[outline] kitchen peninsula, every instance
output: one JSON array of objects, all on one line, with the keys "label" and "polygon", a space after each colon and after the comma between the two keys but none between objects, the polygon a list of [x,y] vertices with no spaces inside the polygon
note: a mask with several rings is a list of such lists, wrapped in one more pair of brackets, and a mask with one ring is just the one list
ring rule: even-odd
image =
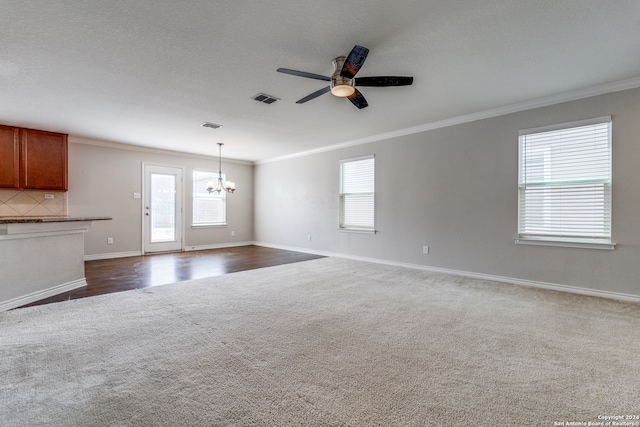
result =
[{"label": "kitchen peninsula", "polygon": [[50,216],[34,217],[23,216],[19,217],[0,217],[0,311],[4,311],[87,285],[84,275],[84,233],[88,231],[94,221],[112,220],[108,217],[84,217]]}]

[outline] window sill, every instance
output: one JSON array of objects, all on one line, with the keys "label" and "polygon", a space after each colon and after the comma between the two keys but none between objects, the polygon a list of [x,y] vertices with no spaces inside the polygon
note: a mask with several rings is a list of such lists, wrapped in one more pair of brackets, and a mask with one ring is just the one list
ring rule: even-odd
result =
[{"label": "window sill", "polygon": [[554,239],[546,239],[526,237],[522,237],[514,240],[516,244],[526,245],[545,246],[559,247],[580,248],[586,249],[607,250],[611,251],[615,249],[616,244],[611,242],[604,242],[593,240],[581,240],[583,241],[564,239],[560,238]]},{"label": "window sill", "polygon": [[340,227],[338,230],[341,232],[355,233],[368,234],[376,234],[378,230],[368,229],[348,228],[344,228]]},{"label": "window sill", "polygon": [[223,228],[228,226],[225,224],[209,224],[193,225],[192,223],[191,228],[194,229],[213,228]]}]

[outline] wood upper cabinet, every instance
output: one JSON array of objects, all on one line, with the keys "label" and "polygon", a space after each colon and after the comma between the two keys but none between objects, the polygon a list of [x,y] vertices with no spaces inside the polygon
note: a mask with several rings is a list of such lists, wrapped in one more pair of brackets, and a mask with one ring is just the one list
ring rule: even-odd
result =
[{"label": "wood upper cabinet", "polygon": [[[0,126],[0,188],[7,188],[68,191],[67,179],[68,173],[67,166],[68,150],[67,135],[56,133],[30,129],[25,129]],[[18,138],[18,144],[16,145],[15,139]]]},{"label": "wood upper cabinet", "polygon": [[67,191],[67,162],[68,152],[67,135],[30,129],[21,129],[20,179],[22,189],[56,190]]},{"label": "wood upper cabinet", "polygon": [[0,188],[11,188],[15,189],[20,188],[20,129],[14,127],[0,126]]}]

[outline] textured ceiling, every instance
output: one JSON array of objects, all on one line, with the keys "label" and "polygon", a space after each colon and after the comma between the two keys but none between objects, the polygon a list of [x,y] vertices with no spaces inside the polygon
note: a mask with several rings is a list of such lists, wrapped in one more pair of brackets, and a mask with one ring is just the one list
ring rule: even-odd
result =
[{"label": "textured ceiling", "polygon": [[[160,1],[0,0],[0,123],[69,133],[74,138],[95,139],[217,156],[217,142],[224,142],[223,157],[260,161],[369,138],[435,122],[624,81],[640,81],[640,2],[636,0],[477,0],[345,0],[254,1],[222,0]],[[347,54],[356,43],[371,50],[358,76],[385,75],[410,75],[415,77],[413,86],[393,88],[360,88],[370,106],[360,111],[349,102],[327,94],[301,105],[294,101],[324,86],[325,82],[276,73],[279,66],[330,76],[334,57]],[[281,99],[270,106],[250,99],[260,91]],[[205,120],[224,125],[219,131],[200,127]]]}]

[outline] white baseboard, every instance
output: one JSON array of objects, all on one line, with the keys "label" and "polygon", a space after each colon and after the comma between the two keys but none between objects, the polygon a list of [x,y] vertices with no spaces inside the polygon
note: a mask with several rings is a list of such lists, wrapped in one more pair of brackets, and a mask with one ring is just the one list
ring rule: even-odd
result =
[{"label": "white baseboard", "polygon": [[[107,253],[99,254],[85,255],[83,260],[88,261],[107,259],[124,258],[124,257],[141,256],[145,254],[140,251],[131,251],[129,252]],[[205,245],[191,245],[184,248],[184,251],[192,251],[214,249],[218,249],[230,247],[236,247],[252,245],[255,243],[248,241],[250,242],[241,242],[225,243]]]},{"label": "white baseboard", "polygon": [[209,245],[192,245],[185,247],[184,251],[193,251],[213,249],[218,249],[232,247],[236,247],[253,245],[253,242],[234,242],[232,243],[211,244]]},{"label": "white baseboard", "polygon": [[122,258],[126,257],[139,256],[144,255],[139,251],[132,251],[128,252],[108,253],[99,254],[87,255],[83,256],[85,261],[108,259]]},{"label": "white baseboard", "polygon": [[517,285],[551,290],[576,294],[588,296],[592,296],[629,302],[640,303],[640,295],[628,294],[557,284],[542,282],[499,276],[433,267],[385,260],[373,258],[354,256],[345,254],[314,250],[306,248],[294,247],[270,244],[261,242],[253,242],[254,245],[259,246],[270,247],[276,249],[288,250],[318,255],[342,258],[387,265],[440,273],[492,281],[507,283]]},{"label": "white baseboard", "polygon": [[46,289],[5,301],[0,302],[0,312],[9,310],[15,308],[37,301],[85,286],[87,285],[85,278],[62,284]]},{"label": "white baseboard", "polygon": [[[273,244],[261,242],[253,242],[252,244],[256,246],[268,247],[269,248],[285,250],[317,255],[331,257],[336,257],[347,258],[347,255],[327,251],[323,251],[306,248],[289,246],[283,245]],[[369,260],[369,258],[358,258],[360,260]],[[376,262],[381,260],[377,260],[375,261],[368,261],[371,262]],[[351,258],[355,260],[356,258]]]}]

